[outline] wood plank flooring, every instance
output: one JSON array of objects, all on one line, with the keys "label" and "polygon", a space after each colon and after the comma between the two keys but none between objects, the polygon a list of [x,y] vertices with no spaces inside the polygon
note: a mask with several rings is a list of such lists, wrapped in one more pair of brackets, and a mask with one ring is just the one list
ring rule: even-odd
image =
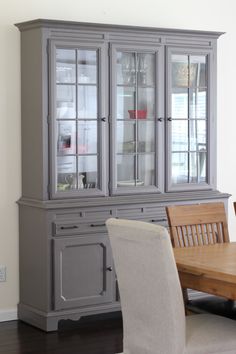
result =
[{"label": "wood plank flooring", "polygon": [[122,352],[122,323],[121,318],[110,318],[108,319],[90,321],[89,323],[83,323],[80,325],[71,324],[67,321],[59,327],[59,331],[55,332],[47,333],[35,328],[20,321],[0,322],[0,354],[113,354]]}]

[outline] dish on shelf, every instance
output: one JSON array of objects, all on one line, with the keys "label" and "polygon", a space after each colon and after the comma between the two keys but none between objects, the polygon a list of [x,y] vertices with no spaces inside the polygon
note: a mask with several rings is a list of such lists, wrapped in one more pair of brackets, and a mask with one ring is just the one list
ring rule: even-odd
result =
[{"label": "dish on shelf", "polygon": [[147,110],[128,110],[129,114],[131,119],[146,119],[147,117]]},{"label": "dish on shelf", "polygon": [[140,180],[129,180],[125,181],[118,181],[117,184],[118,187],[123,187],[136,186],[134,185],[139,186],[143,186],[144,184],[144,182]]}]

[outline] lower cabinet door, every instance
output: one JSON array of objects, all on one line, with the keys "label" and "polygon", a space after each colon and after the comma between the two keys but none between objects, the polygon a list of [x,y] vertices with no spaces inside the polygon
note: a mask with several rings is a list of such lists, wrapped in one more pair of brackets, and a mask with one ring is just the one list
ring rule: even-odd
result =
[{"label": "lower cabinet door", "polygon": [[113,274],[111,250],[109,240],[107,235],[89,235],[85,237],[71,237],[56,239],[53,240],[54,259],[54,307],[56,310],[84,306],[95,305],[113,301],[114,279],[115,275]]}]

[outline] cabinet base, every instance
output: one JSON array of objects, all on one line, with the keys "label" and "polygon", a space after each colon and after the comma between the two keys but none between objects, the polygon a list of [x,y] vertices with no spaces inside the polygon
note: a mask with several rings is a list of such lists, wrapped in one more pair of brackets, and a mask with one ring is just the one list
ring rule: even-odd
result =
[{"label": "cabinet base", "polygon": [[121,310],[120,305],[110,305],[98,308],[89,309],[87,308],[53,312],[45,312],[23,304],[18,304],[18,319],[23,321],[42,330],[47,332],[54,331],[58,331],[58,322],[61,320],[73,320],[75,321],[79,319],[84,316],[94,315],[106,313],[119,311]]}]

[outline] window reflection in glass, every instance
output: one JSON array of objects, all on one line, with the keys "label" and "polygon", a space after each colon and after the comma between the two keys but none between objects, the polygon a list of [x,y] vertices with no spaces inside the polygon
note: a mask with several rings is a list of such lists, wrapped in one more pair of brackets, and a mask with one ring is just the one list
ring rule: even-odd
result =
[{"label": "window reflection in glass", "polygon": [[75,83],[75,70],[76,66],[75,65],[76,51],[72,49],[57,49],[56,52],[56,82],[59,83]]},{"label": "window reflection in glass", "polygon": [[205,119],[207,114],[206,99],[206,89],[192,89],[194,90],[190,90],[189,97],[189,110],[190,118],[200,118]]},{"label": "window reflection in glass", "polygon": [[184,88],[178,88],[172,90],[171,101],[172,113],[171,115],[173,119],[184,118],[188,118],[188,90]]},{"label": "window reflection in glass", "polygon": [[96,154],[97,152],[97,121],[79,121],[78,124],[78,154]]},{"label": "window reflection in glass", "polygon": [[94,50],[85,50],[79,49],[78,52],[78,83],[83,84],[96,84],[97,80],[97,52]]},{"label": "window reflection in glass", "polygon": [[81,118],[90,118],[92,119],[97,118],[97,87],[95,86],[83,86],[79,85],[78,88],[78,117]]},{"label": "window reflection in glass", "polygon": [[75,86],[73,85],[57,85],[56,98],[57,118],[59,119],[63,119],[70,118],[72,119],[76,117],[76,105],[75,90]]},{"label": "window reflection in glass", "polygon": [[207,55],[194,55],[172,54],[172,61],[171,92],[171,113],[172,121],[170,126],[172,157],[172,183],[176,184],[189,183],[197,183],[206,182],[207,175],[206,170],[207,144]]}]

